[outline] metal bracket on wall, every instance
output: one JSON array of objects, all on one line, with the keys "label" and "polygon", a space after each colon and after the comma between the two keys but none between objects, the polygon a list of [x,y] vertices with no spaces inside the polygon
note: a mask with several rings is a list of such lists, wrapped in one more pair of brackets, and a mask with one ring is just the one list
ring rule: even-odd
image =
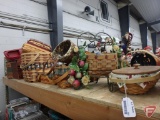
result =
[{"label": "metal bracket on wall", "polygon": [[24,37],[25,35],[25,28],[28,26],[24,26],[22,30],[22,33]]}]

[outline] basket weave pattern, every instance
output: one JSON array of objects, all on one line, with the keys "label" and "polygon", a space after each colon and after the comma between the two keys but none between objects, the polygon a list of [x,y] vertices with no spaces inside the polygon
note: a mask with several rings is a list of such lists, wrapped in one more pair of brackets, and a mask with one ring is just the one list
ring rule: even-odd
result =
[{"label": "basket weave pattern", "polygon": [[42,42],[32,39],[27,42],[28,43],[23,44],[22,49],[23,53],[34,52],[47,52],[47,53],[51,52],[51,46],[48,45]]},{"label": "basket weave pattern", "polygon": [[[132,84],[126,84],[127,89],[127,93],[130,94],[143,94],[147,92],[152,88],[154,87],[158,80],[159,79],[157,79],[153,81],[149,81],[146,86],[145,89],[144,89],[136,83]],[[124,87],[121,87],[120,90],[121,92],[125,93]]]},{"label": "basket weave pattern", "polygon": [[37,79],[38,74],[45,72],[47,73],[53,65],[53,61],[51,53],[46,53],[41,52],[37,53],[22,53],[21,58],[21,67],[23,70],[23,76],[26,81],[30,81],[34,82],[38,80]]},{"label": "basket weave pattern", "polygon": [[98,56],[94,54],[90,53],[86,55],[88,56],[87,57],[86,62],[89,63],[89,68],[88,70],[90,75],[106,75],[108,74],[113,70],[117,68],[117,63],[118,65],[117,60],[118,62],[117,56],[118,55],[114,53],[106,54],[98,55]]}]

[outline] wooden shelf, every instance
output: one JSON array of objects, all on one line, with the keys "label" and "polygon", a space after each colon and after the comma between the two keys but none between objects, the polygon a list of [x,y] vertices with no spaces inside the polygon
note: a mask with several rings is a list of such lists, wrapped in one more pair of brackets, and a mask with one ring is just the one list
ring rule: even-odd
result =
[{"label": "wooden shelf", "polygon": [[[35,100],[40,103],[65,115],[72,119],[79,120],[126,120],[123,116],[121,108],[121,101],[124,96],[124,94],[117,91],[113,93],[109,92],[107,85],[107,80],[104,78],[100,79],[98,83],[96,85],[95,83],[91,85],[94,88],[90,89],[75,90],[71,89],[61,89],[54,85],[51,85],[39,83],[30,83],[23,81],[25,80],[7,79],[5,76],[3,79],[4,84],[21,93]],[[154,120],[160,118],[160,83],[158,83],[150,92],[144,95],[128,95],[133,101],[135,105],[137,115],[136,118],[131,118],[128,120],[150,120],[145,116],[144,109],[145,107],[151,105],[156,105],[157,108],[154,114],[150,119]]]}]

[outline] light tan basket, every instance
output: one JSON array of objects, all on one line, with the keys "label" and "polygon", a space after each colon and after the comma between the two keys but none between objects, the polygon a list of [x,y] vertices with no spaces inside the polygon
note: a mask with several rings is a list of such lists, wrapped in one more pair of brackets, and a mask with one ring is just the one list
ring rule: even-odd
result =
[{"label": "light tan basket", "polygon": [[53,60],[52,55],[51,53],[37,52],[33,52],[31,53],[22,53],[21,56],[21,69],[23,69],[23,76],[26,81],[36,82],[37,80],[38,73],[39,74],[44,73],[48,73],[54,64],[54,58]]},{"label": "light tan basket", "polygon": [[45,52],[50,53],[52,48],[50,48],[52,47],[44,43],[37,40],[31,39],[29,40],[28,41],[28,42],[24,44],[23,44],[22,48],[22,52],[24,53],[33,52]]},{"label": "light tan basket", "polygon": [[117,55],[116,53],[112,53],[106,54],[96,55],[93,53],[88,53],[87,51],[86,55],[87,53],[87,57],[86,61],[89,65],[89,69],[88,70],[90,75],[98,75],[96,76],[108,75],[112,70],[117,69],[118,64],[118,60]]},{"label": "light tan basket", "polygon": [[[160,76],[160,74],[155,75],[150,77],[138,78],[140,79],[126,80],[114,79],[110,78],[111,81],[116,83],[119,82],[125,81],[125,82],[127,89],[127,93],[130,94],[143,94],[147,92],[153,87],[154,87],[158,80],[159,80]],[[139,85],[136,83],[143,83],[141,82],[146,82],[146,84],[145,88],[143,88]],[[119,90],[124,93],[125,93],[124,87],[121,87]]]}]

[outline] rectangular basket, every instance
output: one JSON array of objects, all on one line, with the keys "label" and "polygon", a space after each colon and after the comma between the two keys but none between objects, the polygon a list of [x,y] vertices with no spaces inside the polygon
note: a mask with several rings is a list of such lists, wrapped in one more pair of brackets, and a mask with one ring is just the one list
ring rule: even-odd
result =
[{"label": "rectangular basket", "polygon": [[6,75],[8,79],[23,79],[22,70],[21,68],[20,70],[20,61],[17,60],[13,61],[7,61],[5,58],[5,63]]},{"label": "rectangular basket", "polygon": [[41,42],[37,40],[31,39],[26,42],[28,43],[23,44],[22,48],[22,52],[24,53],[33,52],[47,52],[47,53],[51,52],[52,49],[51,46],[48,45],[42,42]]},{"label": "rectangular basket", "polygon": [[46,72],[44,73],[47,73],[53,65],[54,63],[54,61],[52,57],[51,53],[37,52],[32,52],[30,53],[22,53],[21,56],[21,67],[23,70],[23,76],[26,81],[35,82],[39,79],[37,79],[38,75],[38,74]]},{"label": "rectangular basket", "polygon": [[108,75],[108,73],[115,69],[117,69],[118,64],[118,60],[117,55],[116,53],[112,53],[106,54],[97,55],[93,53],[87,53],[87,57],[86,61],[89,65],[89,69],[88,70],[90,75],[98,75],[96,76],[106,75],[104,74]]}]

